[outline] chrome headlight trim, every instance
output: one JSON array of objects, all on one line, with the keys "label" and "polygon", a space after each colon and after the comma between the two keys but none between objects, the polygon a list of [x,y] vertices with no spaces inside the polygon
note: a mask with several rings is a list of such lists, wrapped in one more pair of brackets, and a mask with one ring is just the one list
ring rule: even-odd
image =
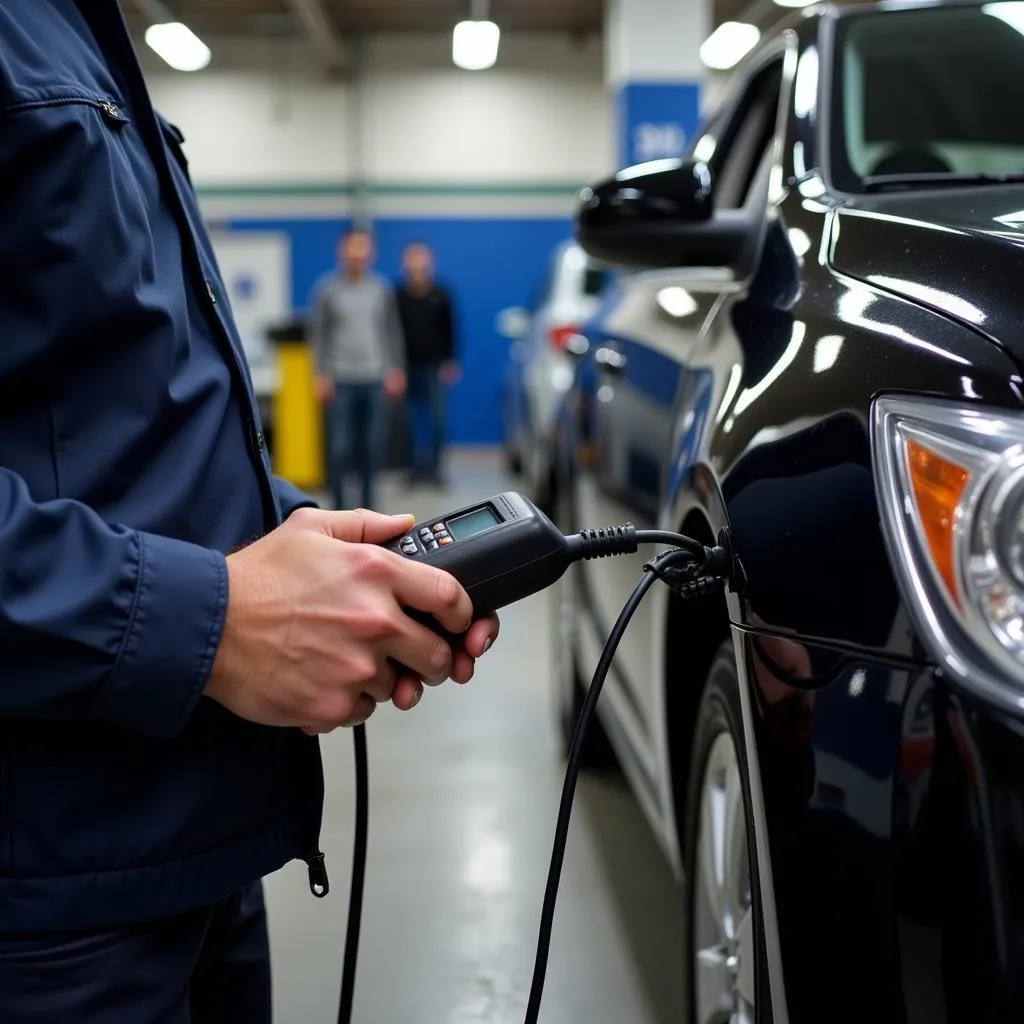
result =
[{"label": "chrome headlight trim", "polygon": [[[959,688],[1013,715],[1024,718],[1024,637],[1016,638],[1024,626],[1024,557],[1013,573],[1005,547],[1007,508],[1017,517],[1024,512],[1024,412],[942,399],[887,395],[874,400],[871,419],[871,447],[877,499],[890,563],[917,636],[936,662]],[[959,601],[951,596],[938,571],[924,535],[913,492],[905,446],[912,439],[969,471],[969,478],[957,506],[952,532],[953,564]],[[985,611],[992,606],[993,584],[1007,584],[1005,619],[994,619]]]}]

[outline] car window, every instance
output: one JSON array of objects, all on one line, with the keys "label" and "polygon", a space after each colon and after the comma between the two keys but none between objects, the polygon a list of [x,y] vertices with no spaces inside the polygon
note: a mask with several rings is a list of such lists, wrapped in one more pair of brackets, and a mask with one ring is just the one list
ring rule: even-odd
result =
[{"label": "car window", "polygon": [[872,15],[851,15],[840,20],[837,29],[831,122],[836,126],[831,145],[833,184],[846,191],[861,191],[865,177],[953,173],[958,175],[1024,173],[1024,112],[1016,100],[1024,83],[1024,5],[1017,2],[997,2],[976,6],[941,6]]},{"label": "car window", "polygon": [[599,268],[592,266],[587,266],[584,271],[582,282],[582,289],[585,296],[591,297],[598,296],[602,291],[607,280],[607,272]]},{"label": "car window", "polygon": [[778,59],[760,70],[742,94],[734,117],[726,129],[725,136],[716,150],[712,163],[715,185],[715,203],[718,208],[740,208],[745,202],[760,165],[776,130],[782,78],[782,60]]}]

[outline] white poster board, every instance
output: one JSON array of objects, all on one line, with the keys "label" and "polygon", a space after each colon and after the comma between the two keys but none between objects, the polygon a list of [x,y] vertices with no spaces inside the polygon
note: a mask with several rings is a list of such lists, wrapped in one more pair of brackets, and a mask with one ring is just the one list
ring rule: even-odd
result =
[{"label": "white poster board", "polygon": [[249,363],[257,396],[263,398],[272,394],[277,387],[276,358],[266,336],[269,327],[278,326],[292,317],[291,251],[288,235],[278,232],[241,232],[217,231],[212,233],[212,241],[237,325]]}]

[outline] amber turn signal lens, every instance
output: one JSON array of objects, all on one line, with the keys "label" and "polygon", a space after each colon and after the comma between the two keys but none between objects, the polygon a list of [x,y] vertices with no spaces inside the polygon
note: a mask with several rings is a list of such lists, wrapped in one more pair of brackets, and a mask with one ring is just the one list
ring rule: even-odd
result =
[{"label": "amber turn signal lens", "polygon": [[920,521],[933,563],[946,586],[950,596],[959,606],[960,602],[954,568],[953,533],[956,510],[969,478],[969,472],[964,468],[935,453],[917,441],[907,439],[906,445],[909,474]]}]

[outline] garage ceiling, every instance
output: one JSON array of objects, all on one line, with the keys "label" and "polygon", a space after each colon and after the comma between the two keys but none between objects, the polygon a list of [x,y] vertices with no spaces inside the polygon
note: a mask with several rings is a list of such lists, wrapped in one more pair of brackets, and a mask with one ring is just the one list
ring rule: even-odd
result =
[{"label": "garage ceiling", "polygon": [[[133,29],[141,32],[151,20],[184,20],[199,36],[254,35],[311,35],[327,56],[336,51],[347,34],[391,32],[449,32],[457,21],[471,15],[471,0],[121,0]],[[604,16],[605,0],[490,0],[491,15],[505,32],[555,32],[581,36],[601,32]],[[735,19],[752,20],[765,30],[792,11],[769,0],[711,0],[713,24]],[[676,0],[676,2],[705,2],[709,0]]]},{"label": "garage ceiling", "polygon": [[[470,0],[314,0],[339,34],[363,32],[449,32],[457,21],[470,15]],[[302,30],[297,10],[314,6],[307,0],[164,0],[167,7],[198,34],[211,36],[254,32]],[[505,31],[563,32],[584,34],[600,31],[603,19],[604,0],[491,0],[491,15]],[[138,4],[133,0],[122,0],[130,19],[138,22]]]}]

